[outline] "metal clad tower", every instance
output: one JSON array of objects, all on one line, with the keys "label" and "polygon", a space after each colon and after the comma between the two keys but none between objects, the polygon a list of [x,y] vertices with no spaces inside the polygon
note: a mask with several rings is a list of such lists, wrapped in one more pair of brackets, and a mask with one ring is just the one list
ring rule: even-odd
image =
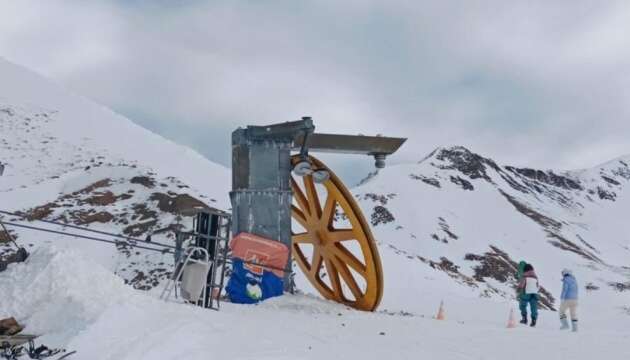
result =
[{"label": "metal clad tower", "polygon": [[[291,250],[291,211],[292,195],[290,183],[291,169],[290,152],[296,137],[301,134],[313,132],[314,127],[309,117],[302,120],[269,126],[251,126],[235,130],[232,135],[232,189],[230,196],[232,207],[233,234],[237,236],[241,231],[280,241]],[[285,292],[290,286],[290,271],[286,271],[284,279]]]}]

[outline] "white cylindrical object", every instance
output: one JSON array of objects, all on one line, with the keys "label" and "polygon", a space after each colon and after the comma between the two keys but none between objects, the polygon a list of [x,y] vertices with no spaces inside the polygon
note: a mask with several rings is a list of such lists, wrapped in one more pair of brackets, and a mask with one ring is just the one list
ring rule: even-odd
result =
[{"label": "white cylindrical object", "polygon": [[203,264],[201,263],[189,263],[184,267],[181,283],[181,293],[183,298],[192,302],[197,302],[200,298],[207,281],[207,278],[210,267],[208,263]]}]

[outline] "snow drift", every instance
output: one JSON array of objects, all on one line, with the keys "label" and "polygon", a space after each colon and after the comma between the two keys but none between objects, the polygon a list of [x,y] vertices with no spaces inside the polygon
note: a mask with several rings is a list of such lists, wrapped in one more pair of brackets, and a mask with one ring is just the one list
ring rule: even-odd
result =
[{"label": "snow drift", "polygon": [[33,252],[25,263],[11,265],[0,277],[0,318],[14,316],[21,323],[26,324],[25,332],[35,334],[44,334],[58,342],[66,342],[92,323],[109,307],[124,300],[128,300],[135,295],[132,289],[124,285],[122,280],[103,267],[96,265],[79,252],[67,249],[62,250],[53,246],[42,247]]}]

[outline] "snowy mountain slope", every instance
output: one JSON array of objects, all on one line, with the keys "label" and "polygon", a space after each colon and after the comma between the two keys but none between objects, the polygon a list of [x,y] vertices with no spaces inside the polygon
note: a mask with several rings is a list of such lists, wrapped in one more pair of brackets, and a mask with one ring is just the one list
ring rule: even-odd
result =
[{"label": "snowy mountain slope", "polygon": [[[501,166],[464,148],[438,149],[419,163],[388,167],[353,191],[373,225],[384,266],[386,288],[379,314],[364,314],[309,296],[289,296],[254,307],[226,306],[218,313],[156,301],[156,287],[170,271],[172,256],[22,230],[15,231],[19,242],[34,252],[28,263],[13,265],[0,275],[0,317],[14,315],[32,332],[46,334],[43,340],[51,345],[67,346],[97,359],[206,358],[213,350],[227,358],[318,358],[335,355],[340,358],[381,358],[395,354],[402,358],[432,357],[443,358],[549,358],[549,349],[564,349],[566,357],[585,358],[608,352],[626,358],[630,312],[628,226],[625,221],[630,205],[628,187],[630,158],[624,157],[592,169],[563,173]],[[111,111],[66,91],[21,68],[0,60],[0,161],[9,164],[0,181],[0,210],[23,211],[30,217],[52,219],[138,237],[154,232],[154,241],[167,243],[181,209],[202,204],[228,210],[229,171],[186,149],[145,130]],[[516,334],[504,330],[507,313],[513,307],[514,262],[524,259],[534,263],[545,289],[544,307],[556,308],[561,268],[573,267],[581,286],[581,323],[587,334],[574,336],[556,336],[556,313],[543,312],[539,330],[517,329]],[[431,319],[441,299],[445,301],[448,320],[440,323]],[[525,354],[513,350],[531,342],[542,345]],[[312,293],[305,280],[298,275],[298,287]],[[123,286],[114,273],[145,293]],[[247,346],[231,339],[247,337]],[[0,254],[11,246],[0,244]]]},{"label": "snowy mountain slope", "polygon": [[[155,234],[154,239],[159,242],[171,241],[175,227],[180,226],[178,216],[182,210],[193,207],[204,206],[229,209],[230,171],[226,168],[209,161],[197,153],[141,128],[129,120],[99,105],[62,89],[49,81],[22,68],[0,59],[0,161],[7,166],[0,180],[0,210],[27,213],[30,219],[44,219],[60,221],[141,238],[149,234]],[[165,258],[141,251],[132,253],[127,249],[88,243],[82,240],[79,244],[102,264],[115,271],[139,289],[154,286],[169,270],[164,267]],[[15,231],[11,232],[27,245],[36,246],[43,241],[41,234],[26,230]],[[48,241],[65,243],[76,246],[78,240],[51,235]],[[7,255],[12,248],[1,235],[0,242],[0,256]],[[5,220],[21,220],[4,215]]]},{"label": "snowy mountain slope", "polygon": [[94,166],[127,164],[149,168],[163,177],[173,176],[207,194],[213,194],[223,208],[227,203],[226,187],[229,183],[229,170],[211,162],[192,150],[178,145],[144,129],[125,118],[104,107],[71,93],[24,69],[0,59],[0,129],[2,150],[0,157],[8,166],[5,174],[0,181],[0,191],[38,184],[53,177]]},{"label": "snowy mountain slope", "polygon": [[[516,263],[522,259],[534,264],[543,285],[543,303],[548,308],[556,308],[561,268],[573,268],[581,282],[584,293],[600,291],[610,296],[611,307],[622,313],[622,307],[630,302],[627,289],[630,284],[630,225],[626,220],[630,207],[630,157],[623,157],[593,169],[565,173],[501,166],[462,147],[438,149],[417,164],[398,165],[387,168],[353,191],[371,221],[381,249],[387,281],[384,299],[384,307],[397,300],[389,298],[410,294],[424,296],[407,282],[392,280],[409,277],[408,272],[414,273],[412,279],[425,278],[420,288],[439,288],[465,295],[512,298],[514,293]],[[417,267],[412,269],[408,262],[414,262]]]}]

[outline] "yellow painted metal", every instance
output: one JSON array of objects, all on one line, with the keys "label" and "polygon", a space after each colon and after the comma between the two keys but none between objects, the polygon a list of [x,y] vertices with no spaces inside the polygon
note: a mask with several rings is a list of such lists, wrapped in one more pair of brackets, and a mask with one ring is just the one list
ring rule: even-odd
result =
[{"label": "yellow painted metal", "polygon": [[[306,231],[293,234],[292,254],[294,259],[311,283],[325,298],[339,302],[360,310],[374,311],[380,303],[383,292],[383,276],[382,267],[375,241],[368,224],[355,200],[337,176],[320,161],[311,156],[310,160],[316,169],[324,169],[330,172],[330,178],[322,184],[323,188],[318,191],[311,175],[290,179],[295,203],[292,206],[292,218]],[[343,216],[351,226],[342,229],[335,228],[335,217]],[[299,161],[298,155],[292,157],[293,165]],[[307,247],[312,251],[308,255]]]}]

